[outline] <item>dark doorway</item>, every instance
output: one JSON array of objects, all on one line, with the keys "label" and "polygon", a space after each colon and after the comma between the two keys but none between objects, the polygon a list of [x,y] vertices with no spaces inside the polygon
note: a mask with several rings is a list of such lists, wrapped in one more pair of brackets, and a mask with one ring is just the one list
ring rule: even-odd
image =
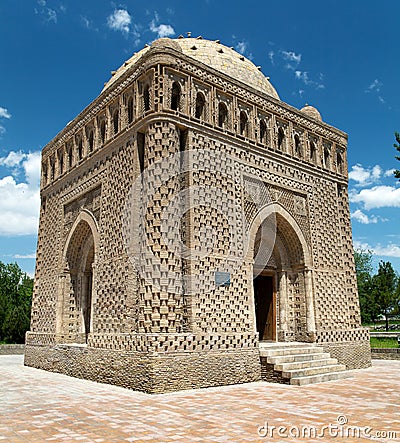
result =
[{"label": "dark doorway", "polygon": [[255,310],[256,316],[256,324],[259,335],[259,340],[275,340],[275,331],[276,329],[275,324],[274,285],[273,276],[258,275],[253,281],[254,283]]}]

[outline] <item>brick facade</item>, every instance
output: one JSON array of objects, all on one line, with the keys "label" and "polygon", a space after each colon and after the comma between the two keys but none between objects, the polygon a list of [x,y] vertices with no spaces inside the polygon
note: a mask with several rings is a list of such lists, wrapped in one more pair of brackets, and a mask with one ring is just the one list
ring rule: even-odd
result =
[{"label": "brick facade", "polygon": [[351,369],[370,365],[369,334],[361,328],[353,258],[347,186],[347,134],[324,123],[317,110],[309,106],[298,110],[282,102],[270,82],[250,61],[220,43],[201,39],[182,38],[174,40],[161,38],[132,57],[114,74],[99,96],[42,150],[41,209],[31,327],[26,340],[25,364],[45,369],[151,392],[260,380],[259,339],[317,342],[332,350],[337,358]]}]

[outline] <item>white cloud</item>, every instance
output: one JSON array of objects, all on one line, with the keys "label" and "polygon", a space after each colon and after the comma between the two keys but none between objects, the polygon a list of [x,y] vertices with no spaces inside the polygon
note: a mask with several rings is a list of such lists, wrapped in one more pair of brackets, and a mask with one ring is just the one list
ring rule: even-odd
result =
[{"label": "white cloud", "polygon": [[57,20],[57,15],[56,11],[50,8],[47,8],[47,20],[48,22],[52,22],[56,24],[58,19]]},{"label": "white cloud", "polygon": [[158,38],[162,38],[169,37],[175,35],[175,31],[173,27],[171,25],[167,24],[162,24],[156,25],[156,19],[154,19],[150,24],[150,29],[153,33],[157,34]]},{"label": "white cloud", "polygon": [[[317,89],[324,89],[325,87],[323,83],[310,79],[309,76],[308,72],[305,71],[295,70],[295,75],[296,79],[302,80],[304,84],[308,86],[313,86]],[[320,76],[319,76],[321,80],[323,79],[323,75],[321,73]]]},{"label": "white cloud", "polygon": [[360,249],[370,251],[375,255],[379,256],[400,258],[400,246],[395,244],[391,243],[385,246],[379,243],[375,246],[372,246],[365,242],[362,242],[355,240],[353,244],[354,249]]},{"label": "white cloud", "polygon": [[100,30],[94,25],[93,20],[92,20],[86,16],[82,15],[81,14],[80,19],[82,24],[86,29],[91,30],[98,32]]},{"label": "white cloud", "polygon": [[282,56],[283,59],[289,62],[288,67],[292,68],[298,66],[300,63],[302,58],[302,54],[296,54],[296,53],[292,51],[288,51],[282,50],[280,52]]},{"label": "white cloud", "polygon": [[387,177],[392,177],[394,175],[395,169],[388,169],[390,170],[386,170],[384,173],[384,176]]},{"label": "white cloud", "polygon": [[235,46],[236,51],[242,54],[244,54],[246,52],[248,44],[244,41],[239,41]]},{"label": "white cloud", "polygon": [[107,24],[109,28],[116,31],[120,31],[123,33],[128,34],[130,31],[130,27],[132,19],[128,11],[124,9],[118,9],[113,12],[107,19]]},{"label": "white cloud", "polygon": [[4,118],[9,119],[11,118],[11,114],[9,112],[6,108],[0,107],[0,118]]},{"label": "white cloud", "polygon": [[380,102],[381,103],[385,103],[385,99],[383,97],[381,93],[381,91],[383,84],[380,80],[376,79],[365,89],[365,93],[372,93],[377,96],[377,97]]},{"label": "white cloud", "polygon": [[25,181],[18,183],[14,176],[9,175],[0,179],[0,235],[25,235],[37,233],[40,199],[39,189],[40,169],[40,152],[36,152],[27,154],[12,151],[5,157],[0,159],[3,166],[14,169],[14,173],[23,172],[25,176]]},{"label": "white cloud", "polygon": [[40,152],[34,152],[26,155],[26,156],[22,164],[28,184],[34,186],[39,187],[40,179],[41,157]]},{"label": "white cloud", "polygon": [[353,249],[356,250],[360,250],[371,251],[372,253],[372,248],[368,243],[353,239]]},{"label": "white cloud", "polygon": [[271,62],[272,65],[275,65],[275,59],[274,61],[275,54],[273,50],[270,50],[268,53],[268,57]]},{"label": "white cloud", "polygon": [[367,87],[368,88],[364,91],[368,93],[375,92],[379,93],[381,90],[381,88],[383,85],[384,84],[377,79],[376,79]]},{"label": "white cloud", "polygon": [[[34,11],[37,14],[39,14],[44,17],[44,21],[49,23],[52,22],[56,24],[58,20],[57,11],[48,7],[47,6],[47,2],[44,0],[37,0],[37,3],[40,8],[39,9],[35,8]],[[65,13],[66,9],[63,5],[60,5],[59,11]]]},{"label": "white cloud", "polygon": [[26,158],[26,154],[21,151],[16,152],[12,151],[11,150],[7,156],[8,157],[0,157],[0,166],[2,165],[8,167],[14,167],[20,164],[21,161]]},{"label": "white cloud", "polygon": [[0,180],[0,191],[1,195],[0,206],[0,235],[19,235],[36,234],[38,225],[38,215],[40,202],[39,189],[30,187],[27,183],[16,183],[13,177],[7,176]]},{"label": "white cloud", "polygon": [[91,21],[85,16],[81,15],[81,21],[84,26],[88,29],[91,29]]},{"label": "white cloud", "polygon": [[234,42],[234,47],[237,52],[241,54],[247,58],[251,60],[253,60],[253,55],[249,50],[249,42],[244,39],[239,39],[236,35],[232,35],[232,38]]},{"label": "white cloud", "polygon": [[400,246],[394,244],[390,244],[386,246],[383,246],[379,244],[373,249],[376,255],[384,256],[389,257],[395,257],[400,258]]},{"label": "white cloud", "polygon": [[363,224],[374,224],[378,223],[379,219],[375,216],[373,215],[369,216],[361,211],[361,210],[358,209],[351,214],[351,218]]},{"label": "white cloud", "polygon": [[[10,119],[11,118],[11,114],[9,112],[6,108],[0,107],[0,118]],[[6,130],[3,125],[0,124],[0,135],[4,134],[6,131]]]},{"label": "white cloud", "polygon": [[400,207],[400,188],[397,188],[389,186],[379,185],[381,186],[375,186],[367,189],[363,189],[359,192],[355,191],[350,191],[349,198],[352,203],[362,203],[367,211],[368,210],[376,208],[389,207]]},{"label": "white cloud", "polygon": [[389,170],[385,171],[382,170],[381,166],[377,165],[370,168],[364,168],[361,164],[353,165],[351,170],[349,173],[349,179],[357,182],[356,186],[360,186],[361,187],[370,185],[379,182],[382,176],[390,176],[393,174],[393,170]]},{"label": "white cloud", "polygon": [[309,80],[308,73],[304,71],[295,70],[295,75],[296,79],[301,79],[305,84],[309,84]]},{"label": "white cloud", "polygon": [[[285,69],[293,71],[294,75],[296,79],[301,81],[307,86],[312,87],[317,90],[325,88],[324,82],[324,76],[321,72],[316,76],[311,74],[307,71],[299,69],[301,63],[303,58],[301,53],[297,53],[293,51],[281,50],[274,52],[273,50],[269,50],[268,56],[272,64],[275,65],[277,64],[283,66]],[[313,78],[317,77],[317,79]]]},{"label": "white cloud", "polygon": [[26,254],[15,254],[13,257],[13,258],[18,259],[35,259],[36,257],[36,252],[32,252],[34,253]]}]

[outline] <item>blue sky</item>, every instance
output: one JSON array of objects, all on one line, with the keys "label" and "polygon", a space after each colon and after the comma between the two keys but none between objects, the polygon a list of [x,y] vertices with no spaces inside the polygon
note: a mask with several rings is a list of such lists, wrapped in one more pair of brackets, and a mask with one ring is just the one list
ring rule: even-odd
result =
[{"label": "blue sky", "polygon": [[17,261],[24,270],[33,275],[39,200],[38,186],[41,148],[99,94],[111,71],[116,69],[133,53],[160,36],[176,37],[187,32],[210,39],[220,39],[223,44],[233,47],[261,67],[264,74],[270,77],[282,100],[298,108],[308,103],[318,108],[325,121],[349,133],[349,189],[351,205],[354,245],[373,250],[375,264],[380,260],[390,261],[400,272],[400,185],[393,177],[392,170],[400,165],[394,158],[394,131],[400,131],[400,111],[399,62],[400,58],[399,29],[400,4],[399,0],[367,1],[298,1],[288,0],[284,2],[199,0],[195,2],[182,1],[116,2],[101,0],[0,0],[0,260],[6,262]]}]

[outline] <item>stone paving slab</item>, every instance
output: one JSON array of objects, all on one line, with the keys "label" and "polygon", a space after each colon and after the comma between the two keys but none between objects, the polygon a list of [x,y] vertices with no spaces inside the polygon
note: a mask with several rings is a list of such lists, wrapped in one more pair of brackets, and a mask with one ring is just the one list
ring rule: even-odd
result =
[{"label": "stone paving slab", "polygon": [[203,442],[222,443],[261,442],[321,442],[325,441],[344,442],[400,442],[400,361],[374,361],[372,368],[352,372],[352,378],[302,387],[262,382],[154,395],[140,393],[117,387],[74,378],[23,366],[23,357],[19,355],[0,356],[0,442],[133,442],[182,443]]}]

